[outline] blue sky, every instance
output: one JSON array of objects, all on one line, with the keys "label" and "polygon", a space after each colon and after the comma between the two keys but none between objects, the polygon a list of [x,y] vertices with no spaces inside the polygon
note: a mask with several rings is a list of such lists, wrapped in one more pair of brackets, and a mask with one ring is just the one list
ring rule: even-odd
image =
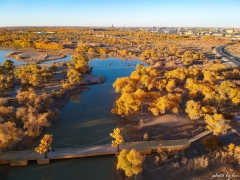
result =
[{"label": "blue sky", "polygon": [[240,28],[240,0],[158,0],[0,0],[0,27],[13,26],[108,26],[113,24],[115,26],[162,26],[167,27],[171,26],[176,27],[233,27]]}]

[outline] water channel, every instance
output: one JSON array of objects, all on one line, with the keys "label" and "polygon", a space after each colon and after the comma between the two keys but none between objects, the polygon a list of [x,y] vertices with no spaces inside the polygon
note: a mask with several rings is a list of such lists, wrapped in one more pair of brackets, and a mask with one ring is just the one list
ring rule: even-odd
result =
[{"label": "water channel", "polygon": [[[93,74],[106,76],[106,82],[100,85],[95,85],[89,86],[90,90],[84,92],[80,95],[81,99],[80,103],[68,102],[61,110],[59,117],[53,122],[51,127],[47,129],[44,133],[48,133],[53,134],[53,142],[52,147],[56,149],[60,147],[74,147],[71,145],[82,145],[103,140],[104,139],[109,137],[109,133],[116,127],[119,119],[119,116],[111,114],[110,110],[112,108],[116,95],[112,86],[113,82],[119,77],[128,76],[135,69],[135,65],[143,62],[136,60],[122,60],[111,58],[104,60],[96,59],[89,61],[89,65],[93,67]],[[100,156],[98,157],[82,158],[62,160],[52,160],[49,165],[37,165],[36,161],[29,162],[28,166],[18,167],[11,167],[7,179],[10,180],[44,180],[48,179],[55,180],[73,180],[77,179],[90,180],[113,180],[117,179],[114,161],[116,158],[113,156]],[[38,137],[33,147],[37,145],[41,137]],[[110,143],[109,138],[108,141],[104,141],[99,143]],[[133,64],[129,67],[127,63]]]}]

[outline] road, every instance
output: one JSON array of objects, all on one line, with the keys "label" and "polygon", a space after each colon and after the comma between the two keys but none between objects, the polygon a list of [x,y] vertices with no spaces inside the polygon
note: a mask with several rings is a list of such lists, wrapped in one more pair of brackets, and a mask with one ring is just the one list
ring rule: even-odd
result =
[{"label": "road", "polygon": [[240,67],[240,61],[239,59],[234,57],[228,53],[226,52],[224,52],[224,47],[226,46],[218,46],[220,47],[216,47],[215,50],[217,54],[223,58],[224,58],[230,62],[231,62],[239,67]]}]

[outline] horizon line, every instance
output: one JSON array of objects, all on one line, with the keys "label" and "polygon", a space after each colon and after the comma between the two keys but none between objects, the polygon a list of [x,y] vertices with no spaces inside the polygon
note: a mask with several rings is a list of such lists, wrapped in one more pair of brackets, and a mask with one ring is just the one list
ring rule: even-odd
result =
[{"label": "horizon line", "polygon": [[[169,28],[229,28],[240,29],[240,27],[234,27],[224,26],[226,27],[222,26],[221,27],[219,26],[113,26],[113,28],[153,28],[151,27],[160,28],[166,27]],[[112,26],[111,25],[107,26],[73,26],[75,25],[69,26],[65,25],[61,26],[54,26],[56,25],[50,26],[49,25],[43,26],[34,26],[29,25],[25,26],[0,26],[0,28],[22,28],[35,27],[39,28],[42,27],[46,28],[47,27],[54,27],[52,28],[62,27],[85,28],[112,28]]]}]

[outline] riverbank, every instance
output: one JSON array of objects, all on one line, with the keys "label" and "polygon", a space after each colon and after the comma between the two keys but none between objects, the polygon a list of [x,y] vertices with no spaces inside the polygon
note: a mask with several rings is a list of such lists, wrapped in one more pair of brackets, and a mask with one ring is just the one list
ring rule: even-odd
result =
[{"label": "riverbank", "polygon": [[[205,179],[211,179],[213,175],[217,173],[232,174],[234,173],[240,175],[239,165],[229,156],[227,161],[226,157],[222,157],[216,158],[218,153],[225,152],[227,148],[223,146],[231,142],[237,145],[240,145],[239,138],[233,133],[229,132],[226,136],[222,135],[217,138],[212,135],[209,135],[191,144],[190,148],[180,151],[176,151],[153,153],[150,155],[146,155],[143,164],[143,172],[138,175],[139,178],[145,180],[145,179],[158,180],[159,178],[172,180],[173,179],[194,179],[198,180]],[[142,115],[124,118],[121,121],[121,125],[123,136],[129,141],[152,140],[161,140],[188,139],[206,130],[204,121],[200,119],[196,121],[192,121],[185,113],[181,112],[178,114],[168,114],[157,116],[153,116],[146,109]],[[123,173],[119,172],[119,179],[131,180],[135,178],[124,178]],[[207,163],[206,167],[200,163],[200,160],[203,156]],[[210,150],[207,148],[213,148]]]},{"label": "riverbank", "polygon": [[31,51],[15,51],[8,54],[5,56],[8,57],[15,58],[17,61],[29,63],[34,63],[38,64],[44,61],[50,61],[60,59],[62,59],[66,57],[66,55],[64,54],[48,51],[40,50],[33,50]]},{"label": "riverbank", "polygon": [[[61,97],[56,99],[50,107],[51,110],[55,111],[60,112],[61,109],[70,101],[71,101],[71,98],[75,96],[77,98],[83,92],[84,92],[91,89],[86,87],[87,86],[80,85],[78,86],[77,86],[73,89],[65,92]],[[33,144],[36,138],[34,138],[26,136],[17,146],[10,150],[15,151],[19,151],[31,149],[33,148]],[[44,131],[44,129],[42,133],[43,135]],[[56,120],[51,120],[54,121]]]}]

